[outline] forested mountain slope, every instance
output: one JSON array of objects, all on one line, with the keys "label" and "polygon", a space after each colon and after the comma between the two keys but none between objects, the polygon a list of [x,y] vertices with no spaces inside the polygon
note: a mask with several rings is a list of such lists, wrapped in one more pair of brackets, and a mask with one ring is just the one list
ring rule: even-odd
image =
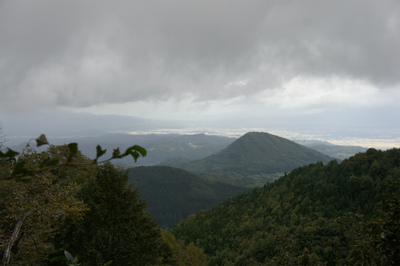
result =
[{"label": "forested mountain slope", "polygon": [[247,188],[218,182],[213,182],[186,171],[179,169],[163,166],[140,166],[129,170],[129,183],[133,183],[134,187],[138,188],[141,194],[141,199],[145,200],[147,205],[147,209],[154,217],[161,227],[165,228],[171,225],[176,224],[179,220],[184,219],[189,215],[195,213],[203,209],[208,209],[232,197],[251,190]]},{"label": "forested mountain slope", "polygon": [[331,158],[321,153],[298,144],[289,140],[273,135],[266,133],[254,132],[250,132],[235,141],[226,148],[215,154],[202,159],[180,165],[181,168],[194,173],[221,173],[245,176],[263,174],[272,174],[288,172],[297,167],[311,163],[320,161],[324,162],[328,162]]},{"label": "forested mountain slope", "polygon": [[325,165],[321,163],[312,164],[295,169],[289,174],[262,188],[256,188],[250,193],[240,195],[208,211],[203,211],[191,216],[169,230],[177,237],[196,244],[208,254],[211,265],[295,265],[319,265],[325,262],[329,265],[352,265],[366,263],[366,265],[400,265],[400,233],[398,229],[400,225],[400,149],[378,151],[370,148],[366,153],[360,153],[338,164],[335,160]]}]

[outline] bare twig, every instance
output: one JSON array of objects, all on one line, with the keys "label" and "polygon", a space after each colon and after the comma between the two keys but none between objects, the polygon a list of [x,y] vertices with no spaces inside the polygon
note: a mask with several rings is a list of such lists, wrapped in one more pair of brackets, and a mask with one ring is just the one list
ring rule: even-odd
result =
[{"label": "bare twig", "polygon": [[19,235],[20,230],[26,218],[32,214],[33,212],[33,210],[31,210],[24,214],[17,222],[15,226],[11,236],[8,242],[4,251],[2,260],[1,264],[2,266],[6,266],[9,264],[11,257],[11,249]]}]

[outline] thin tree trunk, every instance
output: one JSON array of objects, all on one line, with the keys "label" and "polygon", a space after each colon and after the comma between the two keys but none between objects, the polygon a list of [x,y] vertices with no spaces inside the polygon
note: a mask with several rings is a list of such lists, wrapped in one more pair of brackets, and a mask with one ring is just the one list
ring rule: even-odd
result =
[{"label": "thin tree trunk", "polygon": [[33,212],[33,210],[31,210],[23,215],[17,222],[15,226],[11,236],[8,242],[4,251],[2,260],[1,265],[2,266],[6,266],[9,264],[11,257],[11,250],[14,244],[14,243],[18,237],[20,230],[26,218],[32,214]]}]

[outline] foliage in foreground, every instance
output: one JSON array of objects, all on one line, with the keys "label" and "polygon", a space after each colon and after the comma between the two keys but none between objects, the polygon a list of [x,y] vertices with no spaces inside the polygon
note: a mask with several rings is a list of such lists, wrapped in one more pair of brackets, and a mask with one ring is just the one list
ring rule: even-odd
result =
[{"label": "foliage in foreground", "polygon": [[[0,245],[3,251],[3,265],[7,265],[10,261],[10,254],[12,254],[12,264],[24,264],[45,257],[53,247],[48,243],[63,217],[68,217],[72,220],[82,219],[83,212],[86,208],[85,204],[74,196],[81,187],[81,182],[90,176],[93,166],[88,166],[84,169],[80,169],[63,166],[42,172],[40,166],[51,160],[56,159],[63,163],[66,159],[65,154],[67,147],[63,146],[57,147],[52,146],[46,153],[38,153],[34,151],[29,151],[18,158],[19,162],[23,162],[26,168],[35,173],[31,176],[27,176],[24,182],[18,182],[19,179],[4,179],[0,183]],[[0,176],[6,176],[13,170],[13,163],[2,160],[0,166]],[[86,163],[87,159],[79,154],[70,162],[77,162]]]},{"label": "foliage in foreground", "polygon": [[109,261],[113,261],[113,265],[136,265],[155,264],[165,248],[161,238],[161,230],[149,213],[144,211],[145,202],[139,198],[138,189],[133,189],[127,183],[128,176],[125,172],[108,163],[98,167],[95,178],[87,183],[80,191],[76,197],[86,203],[88,209],[84,214],[85,218],[79,221],[67,219],[61,225],[54,240],[58,249],[68,243],[68,251],[78,256],[83,265],[101,265]]},{"label": "foliage in foreground", "polygon": [[[104,165],[99,166],[97,159],[106,152],[98,146],[96,160],[91,160],[81,155],[77,148],[77,144],[73,143],[65,146],[50,146],[48,151],[39,153],[27,148],[22,154],[9,150],[0,153],[0,245],[3,257],[1,265],[79,265],[121,265],[129,265],[164,264],[172,259],[172,264],[180,265],[176,262],[183,261],[185,265],[185,260],[176,260],[179,250],[183,250],[188,254],[193,253],[195,258],[204,259],[201,250],[193,246],[186,246],[179,242],[180,249],[175,248],[177,242],[173,239],[168,241],[161,236],[161,230],[152,217],[144,211],[145,203],[139,199],[139,193],[128,185],[126,172],[113,166],[107,162],[113,159],[132,155],[135,160],[140,156],[146,156],[146,151],[139,146],[132,146],[122,154],[115,148],[112,158],[104,161]],[[37,145],[48,144],[44,135],[36,139]],[[69,243],[58,250],[64,243]],[[71,249],[71,253],[65,249]]]}]

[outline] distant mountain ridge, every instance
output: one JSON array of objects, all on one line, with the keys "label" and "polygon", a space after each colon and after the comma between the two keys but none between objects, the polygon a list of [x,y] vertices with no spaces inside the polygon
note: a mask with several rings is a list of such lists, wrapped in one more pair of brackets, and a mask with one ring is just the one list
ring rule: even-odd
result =
[{"label": "distant mountain ridge", "polygon": [[288,172],[297,167],[321,161],[325,163],[330,161],[332,158],[317,151],[306,147],[284,138],[267,133],[261,132],[249,132],[241,137],[219,152],[206,158],[190,162],[178,166],[188,171],[195,173],[215,173],[234,174],[244,176],[248,175],[267,174],[272,174]]},{"label": "distant mountain ridge", "polygon": [[335,145],[325,141],[309,140],[295,140],[296,143],[306,146],[310,148],[318,151],[333,158],[336,158],[340,160],[343,160],[361,152],[366,152],[367,148],[359,146],[353,146]]},{"label": "distant mountain ridge", "polygon": [[73,113],[60,110],[50,112],[46,110],[42,110],[35,113],[24,115],[17,115],[0,117],[4,129],[4,133],[13,137],[35,137],[43,133],[50,137],[74,137],[72,138],[87,136],[85,137],[101,136],[107,134],[119,132],[146,131],[162,128],[167,129],[175,128],[179,129],[184,127],[180,122],[147,119],[143,119],[138,117],[114,115],[97,115],[86,113]]},{"label": "distant mountain ridge", "polygon": [[[60,145],[72,142],[77,142],[82,153],[91,158],[96,157],[96,146],[99,144],[102,148],[108,150],[104,158],[111,156],[112,150],[118,147],[122,150],[132,145],[140,145],[147,149],[148,153],[146,157],[142,158],[135,163],[129,158],[114,161],[114,163],[125,167],[133,167],[143,165],[163,165],[180,168],[184,164],[196,160],[203,159],[208,156],[219,152],[237,139],[228,137],[203,134],[192,134],[188,135],[176,134],[129,134],[116,133],[98,136],[58,138],[51,137],[51,134],[47,136],[51,144]],[[295,140],[294,142],[318,151],[333,158],[342,160],[358,153],[366,150],[366,148],[354,146],[346,146],[334,145],[326,142],[311,140]],[[25,137],[13,138],[6,142],[7,146],[16,151],[22,151],[26,144],[26,142],[31,138]],[[46,146],[42,148],[37,150],[45,150]]]},{"label": "distant mountain ridge", "polygon": [[[130,158],[125,158],[113,161],[113,163],[123,166],[127,168],[145,165],[157,165],[164,161],[172,158],[181,157],[186,161],[190,161],[203,158],[221,150],[234,141],[234,139],[226,137],[201,134],[186,135],[172,134],[126,134],[117,133],[99,136],[72,138],[54,138],[48,137],[50,144],[60,145],[72,142],[77,142],[79,148],[86,157],[93,158],[96,156],[96,146],[98,145],[107,150],[106,154],[101,158],[111,158],[113,149],[118,148],[122,151],[128,147],[134,145],[139,145],[143,147],[147,150],[147,156],[139,159],[136,163]],[[18,145],[11,146],[12,150],[22,151],[26,144],[25,140]],[[44,147],[37,150],[44,150],[48,147]]]}]

